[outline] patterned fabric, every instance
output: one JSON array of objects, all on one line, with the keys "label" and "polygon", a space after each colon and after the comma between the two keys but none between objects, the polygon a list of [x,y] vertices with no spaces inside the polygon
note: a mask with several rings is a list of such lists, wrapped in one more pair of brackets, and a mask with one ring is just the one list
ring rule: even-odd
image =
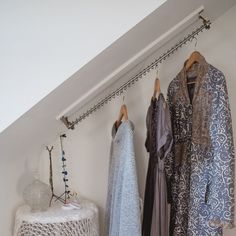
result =
[{"label": "patterned fabric", "polygon": [[[188,73],[183,69],[171,83],[168,89],[168,99],[174,139],[174,144],[171,152],[166,159],[165,165],[168,182],[168,198],[171,205],[170,236],[218,236],[222,235],[222,227],[233,227],[234,217],[234,149],[231,116],[225,78],[222,72],[206,62],[203,56],[199,63],[195,63]],[[189,89],[186,82],[190,78],[195,78],[196,82],[194,88]]]},{"label": "patterned fabric", "polygon": [[145,192],[144,209],[142,231],[142,236],[168,236],[168,217],[167,204],[166,181],[165,173],[164,168],[164,160],[166,156],[169,152],[171,148],[172,142],[172,136],[169,110],[164,98],[163,94],[159,94],[158,101],[156,98],[151,100],[146,119],[147,131],[147,136],[145,144],[147,151],[150,153]]},{"label": "patterned fabric", "polygon": [[141,236],[141,225],[139,201],[139,193],[138,188],[135,157],[133,140],[133,136],[134,126],[129,120],[122,122],[117,131],[114,124],[112,131],[113,138],[111,147],[110,160],[109,173],[108,186],[107,205],[106,224],[107,228],[105,233],[110,236]]}]

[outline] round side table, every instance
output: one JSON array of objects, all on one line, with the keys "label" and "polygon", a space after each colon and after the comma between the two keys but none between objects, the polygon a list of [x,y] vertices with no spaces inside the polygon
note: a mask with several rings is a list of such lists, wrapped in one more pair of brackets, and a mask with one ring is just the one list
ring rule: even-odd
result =
[{"label": "round side table", "polygon": [[31,213],[29,206],[24,205],[19,208],[16,213],[15,223],[14,236],[99,236],[98,210],[95,204],[85,201],[81,205],[81,209],[62,209],[61,206],[54,206],[50,208],[44,212]]}]

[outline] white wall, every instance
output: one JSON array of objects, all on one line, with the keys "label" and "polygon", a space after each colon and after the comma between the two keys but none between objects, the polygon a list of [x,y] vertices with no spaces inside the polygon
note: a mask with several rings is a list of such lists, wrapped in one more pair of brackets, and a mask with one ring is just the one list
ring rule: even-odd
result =
[{"label": "white wall", "polygon": [[[65,146],[66,154],[68,158],[69,182],[71,189],[77,191],[82,195],[94,201],[99,207],[101,225],[103,225],[104,211],[107,189],[107,184],[109,156],[109,151],[111,139],[111,128],[113,123],[117,118],[122,100],[121,98],[113,101],[84,121],[73,131],[68,131]],[[234,104],[236,97],[234,90],[236,87],[236,60],[236,31],[234,31],[236,19],[236,6],[215,21],[210,31],[204,33],[199,37],[198,42],[197,49],[204,55],[208,62],[212,64],[224,72],[227,80],[233,120],[234,132],[236,134],[236,107]],[[143,198],[145,181],[148,159],[148,155],[144,147],[146,131],[145,124],[145,118],[150,99],[152,94],[155,73],[154,71],[148,75],[126,94],[125,101],[128,107],[129,117],[135,125],[135,143],[140,193]],[[194,48],[193,43],[180,50],[163,64],[160,69],[161,89],[165,93],[169,83],[180,70],[185,60]],[[56,185],[56,191],[60,192],[62,185],[60,173],[60,154],[58,148],[59,139],[53,143],[57,149],[54,154],[54,169]],[[41,158],[41,176],[44,181],[48,181],[48,161],[47,153],[43,152]],[[236,229],[226,231],[225,236],[232,236],[236,234]]]},{"label": "white wall", "polygon": [[[0,36],[1,40],[0,47],[0,107],[1,111],[0,124],[0,132],[23,114],[50,92],[98,54],[158,7],[165,0],[133,1],[135,0],[123,1],[114,1],[104,0],[100,1],[54,0],[49,1],[45,0],[36,1],[26,0],[17,1],[13,0],[0,0]],[[14,107],[10,113],[8,107]],[[132,8],[132,14],[129,13]]]}]

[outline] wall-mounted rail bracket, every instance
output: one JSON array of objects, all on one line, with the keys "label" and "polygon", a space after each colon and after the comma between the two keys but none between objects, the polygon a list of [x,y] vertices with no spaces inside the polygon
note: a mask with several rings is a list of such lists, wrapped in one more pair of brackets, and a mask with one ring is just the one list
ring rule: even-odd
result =
[{"label": "wall-mounted rail bracket", "polygon": [[202,10],[199,14],[199,19],[201,19],[202,20],[204,25],[205,25],[205,29],[210,29],[211,25],[211,21],[207,19],[201,15],[203,11]]},{"label": "wall-mounted rail bracket", "polygon": [[60,119],[68,129],[74,130],[75,126],[74,128],[75,124],[74,123],[69,121],[68,118],[69,117],[64,116],[63,115]]}]

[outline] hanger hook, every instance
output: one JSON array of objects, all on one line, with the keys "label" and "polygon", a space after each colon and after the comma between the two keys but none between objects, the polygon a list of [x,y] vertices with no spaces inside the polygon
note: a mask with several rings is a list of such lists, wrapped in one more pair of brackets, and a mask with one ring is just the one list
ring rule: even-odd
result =
[{"label": "hanger hook", "polygon": [[195,45],[195,49],[196,49],[198,41],[198,40],[194,35],[195,43],[194,47]]},{"label": "hanger hook", "polygon": [[194,39],[195,41],[194,47],[196,51],[196,49],[198,41],[196,37],[195,36],[191,39],[191,43]]},{"label": "hanger hook", "polygon": [[156,79],[160,78],[159,77],[158,75],[159,73],[158,64],[156,67]]},{"label": "hanger hook", "polygon": [[158,64],[155,64],[155,69],[158,70]]}]

